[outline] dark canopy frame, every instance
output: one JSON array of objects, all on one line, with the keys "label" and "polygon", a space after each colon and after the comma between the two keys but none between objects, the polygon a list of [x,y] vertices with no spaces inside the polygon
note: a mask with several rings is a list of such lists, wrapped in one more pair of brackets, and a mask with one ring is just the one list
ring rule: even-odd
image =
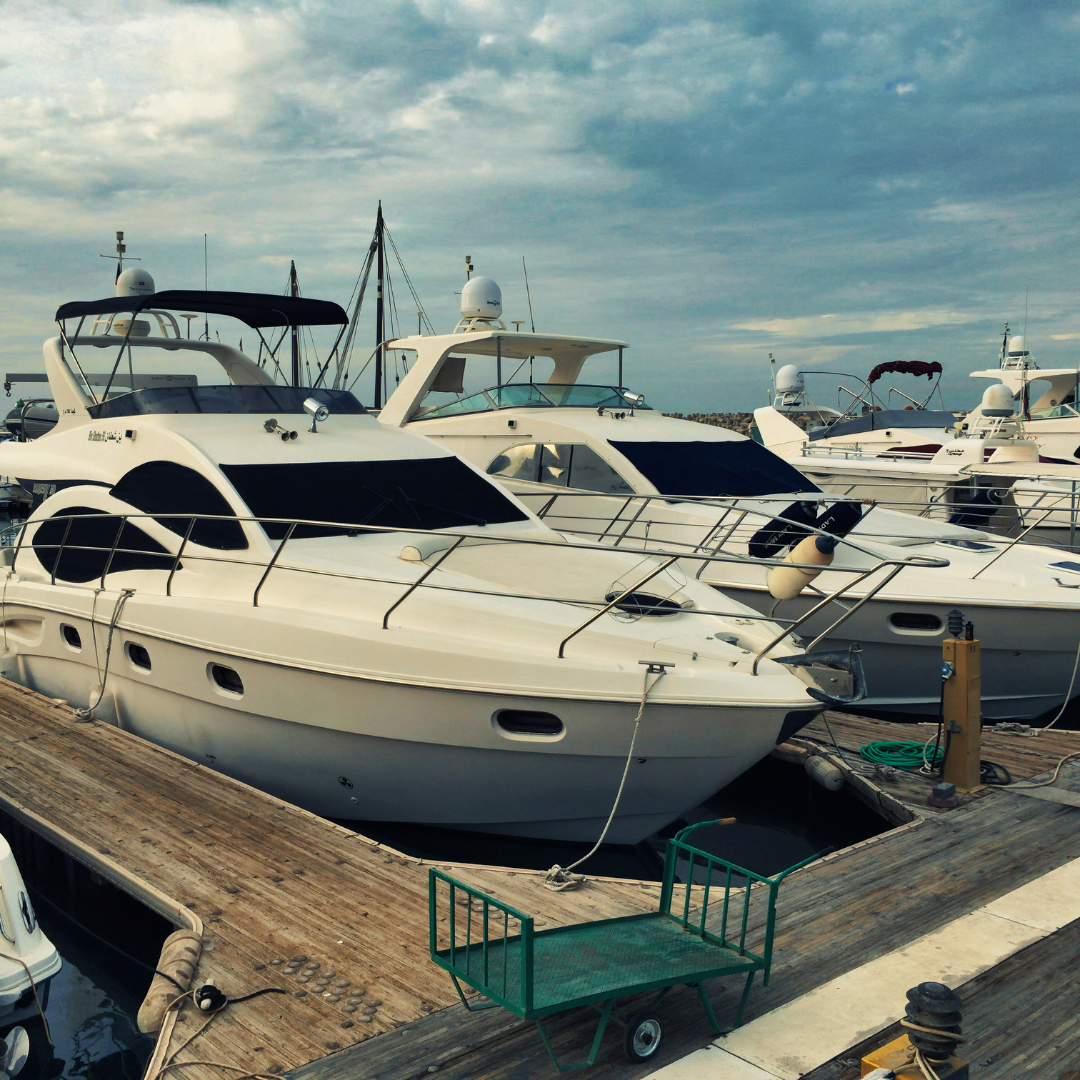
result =
[{"label": "dark canopy frame", "polygon": [[[262,328],[280,327],[286,330],[306,326],[337,326],[341,328],[326,363],[334,356],[348,322],[348,317],[340,305],[333,302],[300,297],[254,293],[187,290],[166,290],[137,297],[108,297],[96,301],[72,302],[61,305],[56,312],[56,321],[61,324],[61,335],[82,375],[83,373],[63,325],[65,320],[76,317],[80,320],[74,336],[78,338],[83,323],[88,316],[131,312],[132,319],[126,331],[102,398],[106,398],[122,359],[137,315],[146,310],[192,310],[207,314],[216,314],[237,319],[255,330],[273,357],[275,350],[270,348],[262,334]],[[83,375],[89,394],[97,404],[98,398]]]}]

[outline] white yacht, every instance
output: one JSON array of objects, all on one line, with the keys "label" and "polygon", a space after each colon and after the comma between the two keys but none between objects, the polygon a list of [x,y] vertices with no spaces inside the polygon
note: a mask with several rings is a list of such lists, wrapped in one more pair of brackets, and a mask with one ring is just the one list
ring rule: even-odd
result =
[{"label": "white yacht", "polygon": [[[852,407],[845,415],[814,403],[806,389],[803,372],[788,364],[777,373],[774,403],[754,411],[755,426],[759,440],[828,492],[884,502],[905,511],[988,528],[1010,536],[1032,529],[1037,536],[1072,544],[1080,511],[1080,463],[1045,456],[1046,434],[1039,425],[1045,418],[1075,415],[1071,404],[1060,404],[1076,381],[1077,371],[1048,373],[1056,378],[1036,403],[1046,408],[1027,409],[1033,373],[1015,365],[973,375],[985,379],[1007,372],[1012,382],[988,386],[978,407],[960,421],[950,413],[928,410],[923,401],[902,410],[881,410],[870,388],[879,369],[926,364],[916,361],[880,365],[853,395]],[[1003,344],[1002,365],[1027,363],[1022,337]],[[793,418],[809,418],[806,428]],[[1050,437],[1065,438],[1063,430]]]},{"label": "white yacht", "polygon": [[13,853],[6,839],[0,835],[0,938],[0,1019],[0,1026],[5,1028],[38,1016],[40,1003],[42,1010],[47,1006],[51,979],[61,970],[62,960],[55,947],[38,925],[37,917]]},{"label": "white yacht", "polygon": [[[829,631],[821,645],[838,650],[862,645],[868,695],[859,707],[935,715],[940,698],[940,650],[951,610],[959,610],[984,643],[983,708],[987,718],[1035,717],[1064,701],[1080,639],[1080,566],[1045,548],[1011,544],[978,530],[876,508],[859,518],[860,503],[828,496],[787,462],[733,431],[659,415],[621,384],[623,341],[507,331],[501,320],[501,296],[491,287],[485,304],[468,285],[462,295],[462,320],[452,334],[403,337],[389,346],[415,358],[379,418],[384,425],[426,434],[491,474],[554,526],[617,547],[632,543],[691,554],[730,553],[737,560],[691,564],[693,574],[766,615],[796,619],[839,589],[847,590],[798,628],[804,639]],[[779,602],[767,590],[768,562],[815,526],[837,534],[850,527],[830,566],[800,596]],[[502,384],[440,404],[433,391],[462,390],[465,366],[490,365],[494,358],[497,372],[505,365],[545,370],[546,381]],[[618,354],[618,373],[609,382],[586,384],[578,380],[585,360],[606,355],[612,368]]]},{"label": "white yacht", "polygon": [[[555,533],[487,477],[434,442],[378,423],[350,392],[277,385],[268,372],[274,352],[262,332],[347,324],[340,306],[316,300],[242,293],[155,291],[149,275],[130,269],[118,278],[118,296],[59,308],[60,334],[44,343],[45,365],[59,420],[38,440],[0,444],[0,469],[36,495],[32,514],[3,555],[3,671],[10,677],[196,760],[331,818],[435,823],[450,827],[584,841],[598,837],[620,784],[645,686],[650,690],[621,803],[608,840],[634,843],[695,805],[753,764],[822,706],[808,669],[780,663],[800,651],[788,639],[758,658],[781,628],[685,575],[676,562],[645,551],[615,552]],[[176,384],[97,394],[85,362],[100,349],[115,355],[112,374],[155,363],[175,372]],[[258,336],[263,364],[224,342],[182,337],[176,312],[237,319]],[[183,369],[210,357],[228,377],[223,385],[200,384]]]}]

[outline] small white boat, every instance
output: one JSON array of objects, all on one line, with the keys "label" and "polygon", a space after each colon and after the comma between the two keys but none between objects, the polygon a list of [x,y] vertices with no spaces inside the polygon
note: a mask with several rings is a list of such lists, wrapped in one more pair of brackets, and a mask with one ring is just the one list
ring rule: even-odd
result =
[{"label": "small white boat", "polygon": [[7,1027],[38,1016],[47,1004],[51,979],[60,971],[63,962],[55,947],[42,931],[14,855],[6,839],[0,835],[0,1026]]}]

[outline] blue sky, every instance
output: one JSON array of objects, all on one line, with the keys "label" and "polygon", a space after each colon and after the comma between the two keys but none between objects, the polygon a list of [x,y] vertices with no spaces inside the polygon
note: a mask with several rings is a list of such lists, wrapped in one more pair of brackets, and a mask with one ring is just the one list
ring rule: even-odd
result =
[{"label": "blue sky", "polygon": [[668,411],[745,409],[763,402],[769,351],[781,362],[864,373],[880,360],[922,358],[944,363],[947,404],[963,408],[977,399],[968,371],[994,365],[1003,321],[1027,322],[1029,345],[1043,366],[1075,364],[1080,356],[1077,172],[1080,18],[1076,4],[797,2],[422,0],[345,3],[10,1],[0,5],[0,361],[6,370],[34,370],[57,303],[108,293],[113,271],[103,259],[118,228],[162,287],[202,287],[202,233],[209,233],[211,287],[281,291],[290,258],[296,258],[305,293],[346,302],[364,254],[377,199],[437,330],[453,327],[465,253],[503,285],[507,318],[527,317],[520,265],[527,255],[538,329],[626,338],[628,382]]}]

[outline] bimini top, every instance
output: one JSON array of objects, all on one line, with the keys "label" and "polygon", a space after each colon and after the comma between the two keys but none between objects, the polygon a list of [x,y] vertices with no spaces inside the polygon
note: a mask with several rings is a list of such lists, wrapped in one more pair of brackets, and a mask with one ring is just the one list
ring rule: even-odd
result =
[{"label": "bimini top", "polygon": [[61,305],[56,312],[56,320],[126,312],[136,314],[147,309],[190,311],[221,315],[238,319],[253,328],[322,325],[347,325],[348,317],[340,305],[332,302],[308,298],[255,293],[187,290],[166,290],[141,296],[108,297],[100,300],[85,302],[71,302]]}]

